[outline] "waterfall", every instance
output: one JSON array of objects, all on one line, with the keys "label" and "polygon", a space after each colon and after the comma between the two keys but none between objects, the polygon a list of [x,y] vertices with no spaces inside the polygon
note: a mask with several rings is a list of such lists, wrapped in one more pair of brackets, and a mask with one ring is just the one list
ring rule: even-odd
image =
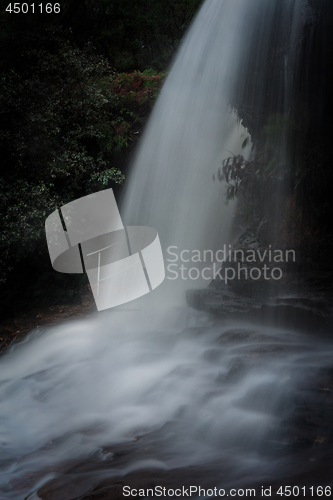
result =
[{"label": "waterfall", "polygon": [[[163,471],[206,464],[227,463],[230,469],[223,479],[232,487],[242,474],[246,479],[267,477],[275,460],[273,443],[284,444],[281,421],[288,418],[292,409],[292,396],[301,376],[310,372],[331,356],[332,345],[307,339],[296,333],[256,327],[254,332],[242,323],[218,325],[207,315],[183,307],[165,309],[165,304],[173,297],[178,305],[189,282],[166,280],[160,289],[147,294],[143,308],[141,300],[97,314],[87,320],[75,321],[34,332],[25,341],[11,349],[0,361],[0,441],[2,448],[0,463],[0,498],[37,499],[36,490],[50,487],[63,477],[76,483],[78,498],[102,481],[121,478],[132,471],[145,469]],[[212,177],[223,159],[233,154],[249,155],[251,146],[241,147],[249,132],[239,121],[234,108],[254,135],[261,121],[248,119],[241,104],[274,113],[288,113],[293,89],[293,68],[296,64],[303,0],[206,0],[180,48],[152,114],[134,161],[121,207],[124,225],[151,226],[158,231],[164,253],[170,245],[182,250],[215,250],[231,242],[230,234],[236,202],[224,203],[225,185],[213,182]],[[269,40],[278,36],[277,50],[281,50],[282,68],[270,66]],[[283,148],[285,130],[278,139]]]},{"label": "waterfall", "polygon": [[[239,66],[247,23],[246,15],[248,1],[240,0],[229,1],[221,0],[208,0],[202,7],[179,51],[155,106],[133,163],[121,211],[126,224],[136,223],[155,227],[159,233],[164,251],[170,246],[176,246],[180,250],[209,249],[213,251],[230,242],[229,234],[236,202],[225,205],[225,186],[213,182],[212,177],[224,158],[240,153],[249,154],[250,144],[245,150],[240,147],[248,135],[246,130],[239,122],[230,104]],[[172,296],[180,285],[179,280],[171,289]]]},{"label": "waterfall", "polygon": [[[293,94],[293,76],[297,62],[304,0],[233,0],[206,0],[179,50],[153,111],[133,163],[122,203],[121,211],[126,224],[151,225],[159,232],[165,256],[168,246],[178,247],[176,253],[182,250],[211,250],[215,256],[216,250],[231,243],[231,231],[237,201],[225,203],[226,185],[212,182],[212,175],[221,165],[222,160],[233,155],[241,154],[248,159],[251,154],[251,142],[242,148],[244,141],[253,132],[257,140],[258,129],[264,125],[262,115],[269,118],[278,114],[288,118]],[[209,281],[191,279],[168,281],[169,273],[163,286],[171,298],[179,302],[184,296],[184,289],[207,286]],[[274,132],[280,163],[290,166],[289,152],[287,146],[288,120]],[[260,118],[254,127],[248,119],[250,132],[240,123],[234,108],[239,108],[239,114],[243,119],[242,104],[255,111]],[[277,220],[281,209],[281,200],[284,194],[280,186],[274,200]],[[281,56],[272,57],[272,46],[281,51]],[[163,293],[156,291],[158,297]]]}]

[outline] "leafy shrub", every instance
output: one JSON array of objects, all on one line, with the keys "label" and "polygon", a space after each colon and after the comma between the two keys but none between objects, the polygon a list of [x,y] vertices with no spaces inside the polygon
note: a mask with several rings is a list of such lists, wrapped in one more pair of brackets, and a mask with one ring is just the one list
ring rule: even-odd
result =
[{"label": "leafy shrub", "polygon": [[107,90],[113,94],[112,107],[108,122],[100,126],[100,130],[104,136],[103,146],[107,152],[123,152],[135,143],[136,143],[146,122],[166,76],[165,72],[159,72],[149,69],[142,72],[136,71],[129,73],[119,73],[115,75],[113,79],[108,82],[104,81],[99,82],[104,93]]},{"label": "leafy shrub", "polygon": [[94,54],[93,47],[88,44],[84,51],[73,47],[68,42],[56,34],[52,51],[32,50],[23,54],[29,61],[29,71],[23,74],[11,70],[3,74],[0,81],[0,151],[3,168],[0,177],[0,207],[2,218],[0,223],[1,279],[5,280],[7,274],[27,252],[37,251],[38,243],[44,236],[44,220],[56,207],[76,198],[105,187],[110,183],[122,183],[124,178],[121,172],[107,163],[107,150],[104,146],[103,127],[107,129],[113,97],[111,90],[102,92],[97,83],[102,76],[112,79],[112,72],[106,60]]}]

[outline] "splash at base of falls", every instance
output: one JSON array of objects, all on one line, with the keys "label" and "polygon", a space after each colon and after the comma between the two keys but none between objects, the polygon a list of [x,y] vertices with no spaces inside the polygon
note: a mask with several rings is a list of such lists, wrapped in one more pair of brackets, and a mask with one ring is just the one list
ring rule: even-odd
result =
[{"label": "splash at base of falls", "polygon": [[[299,398],[304,398],[304,380],[311,385],[311,373],[329,365],[333,349],[332,343],[316,341],[295,333],[234,323],[228,325],[215,323],[206,315],[182,308],[157,314],[140,311],[113,311],[85,321],[76,321],[31,335],[30,339],[18,345],[2,359],[0,374],[1,409],[0,436],[2,451],[0,466],[0,497],[21,499],[56,478],[69,476],[74,482],[89,476],[94,478],[93,482],[116,479],[134,471],[143,470],[167,471],[187,467],[207,467],[227,461],[230,481],[239,475],[259,479],[272,475],[277,458],[295,449],[294,422]],[[128,321],[122,321],[125,313]],[[92,470],[86,470],[90,462]]]}]

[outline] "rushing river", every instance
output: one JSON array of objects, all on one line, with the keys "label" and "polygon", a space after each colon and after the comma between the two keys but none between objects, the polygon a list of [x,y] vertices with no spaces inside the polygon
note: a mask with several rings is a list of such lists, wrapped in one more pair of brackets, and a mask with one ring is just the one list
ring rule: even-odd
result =
[{"label": "rushing river", "polygon": [[[255,325],[218,322],[208,315],[191,310],[184,302],[184,290],[189,287],[188,282],[166,280],[160,288],[137,301],[99,313],[86,319],[32,332],[26,340],[3,355],[0,365],[0,499],[33,500],[44,498],[67,500],[81,497],[101,482],[142,470],[171,471],[221,468],[214,478],[226,487],[277,480],[292,470],[287,457],[298,449],[295,443],[324,443],[329,433],[326,420],[314,422],[302,431],[298,424],[317,397],[330,396],[329,382],[333,345],[329,340],[309,337],[295,332]],[[282,111],[288,109],[293,69],[297,63],[295,45],[300,29],[303,0],[206,0],[182,44],[154,110],[135,160],[120,211],[126,225],[145,225],[154,227],[159,232],[163,252],[171,245],[188,250],[216,249],[229,244],[235,203],[223,204],[225,185],[212,182],[212,175],[229,154],[250,155],[251,143],[242,148],[249,135],[230,107],[251,47],[258,47],[258,59],[268,57],[266,40],[273,29],[283,29],[283,41],[289,40],[290,49],[286,50],[279,94],[270,98],[278,100]],[[307,473],[314,457],[309,455],[293,471]],[[55,487],[64,477],[77,489]],[[281,146],[285,142],[282,129]],[[48,487],[54,496],[47,496]]]},{"label": "rushing river", "polygon": [[[32,334],[28,339],[3,357],[0,372],[1,414],[0,424],[1,466],[0,498],[22,499],[49,481],[71,471],[70,477],[75,484],[91,476],[96,480],[117,478],[135,470],[148,469],[165,471],[192,466],[201,467],[227,460],[231,470],[223,482],[224,487],[236,480],[242,484],[276,476],[277,461],[286,460],[286,455],[294,450],[294,436],[303,437],[293,429],[300,399],[310,401],[309,394],[314,375],[331,363],[333,344],[292,332],[239,324],[220,324],[205,315],[185,308],[154,312],[121,310],[106,312],[86,320],[74,321]],[[93,461],[92,470],[75,470],[72,464]],[[119,449],[127,453],[124,460],[117,463]]]}]

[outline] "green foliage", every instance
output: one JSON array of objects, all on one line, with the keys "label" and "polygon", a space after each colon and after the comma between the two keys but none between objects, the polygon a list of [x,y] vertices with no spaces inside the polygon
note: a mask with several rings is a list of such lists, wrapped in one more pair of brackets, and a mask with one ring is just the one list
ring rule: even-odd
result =
[{"label": "green foliage", "polygon": [[112,113],[110,116],[110,121],[100,126],[100,131],[104,134],[103,147],[109,152],[123,153],[139,139],[143,127],[146,122],[164,81],[166,74],[165,72],[158,72],[152,69],[148,69],[143,72],[135,71],[131,73],[120,73],[116,74],[113,80],[109,82],[102,81],[99,85],[104,89],[105,84],[114,97],[112,104]]},{"label": "green foliage", "polygon": [[2,216],[0,223],[0,284],[6,282],[2,287],[8,300],[2,302],[2,310],[9,310],[15,302],[37,305],[44,293],[53,297],[65,297],[67,284],[71,283],[69,292],[78,288],[76,278],[69,279],[52,271],[45,243],[44,226],[45,218],[57,207],[73,199],[115,184],[122,184],[124,176],[117,167],[125,168],[129,153],[138,140],[165,77],[163,73],[202,0],[84,0],[62,0],[60,14],[31,14],[10,14],[4,11],[7,4],[0,0],[0,70],[0,150],[2,165],[0,177],[0,208]]},{"label": "green foliage", "polygon": [[[252,146],[253,154],[253,158],[250,162],[241,155],[234,155],[222,161],[222,165],[214,175],[212,179],[227,182],[226,195],[227,200],[233,199],[241,195],[245,198],[247,197],[251,202],[263,198],[263,196],[258,194],[264,192],[269,193],[270,189],[278,182],[283,181],[286,177],[293,176],[294,187],[298,186],[300,173],[296,158],[295,151],[300,142],[300,128],[287,116],[279,114],[271,114],[268,119],[267,124],[263,126],[258,135],[257,139]],[[243,141],[242,148],[246,147],[250,139],[248,137]]]},{"label": "green foliage", "polygon": [[44,220],[56,207],[85,194],[107,187],[109,183],[122,183],[124,177],[118,170],[108,165],[104,140],[103,127],[107,130],[114,99],[111,90],[99,88],[98,82],[101,77],[112,79],[112,73],[106,60],[94,54],[93,48],[89,43],[84,51],[73,47],[65,38],[49,33],[53,40],[53,51],[31,50],[23,54],[29,61],[29,70],[23,75],[13,70],[3,73],[0,83],[0,152],[2,160],[2,172],[0,178],[0,209],[2,214],[0,243],[2,280],[26,252],[36,251],[39,239],[44,238]]},{"label": "green foliage", "polygon": [[254,162],[245,160],[242,155],[234,155],[234,156],[224,159],[221,167],[213,176],[213,181],[217,178],[220,182],[224,180],[227,184],[226,198],[228,202],[241,194],[245,197],[248,187],[248,182],[253,174]]}]

